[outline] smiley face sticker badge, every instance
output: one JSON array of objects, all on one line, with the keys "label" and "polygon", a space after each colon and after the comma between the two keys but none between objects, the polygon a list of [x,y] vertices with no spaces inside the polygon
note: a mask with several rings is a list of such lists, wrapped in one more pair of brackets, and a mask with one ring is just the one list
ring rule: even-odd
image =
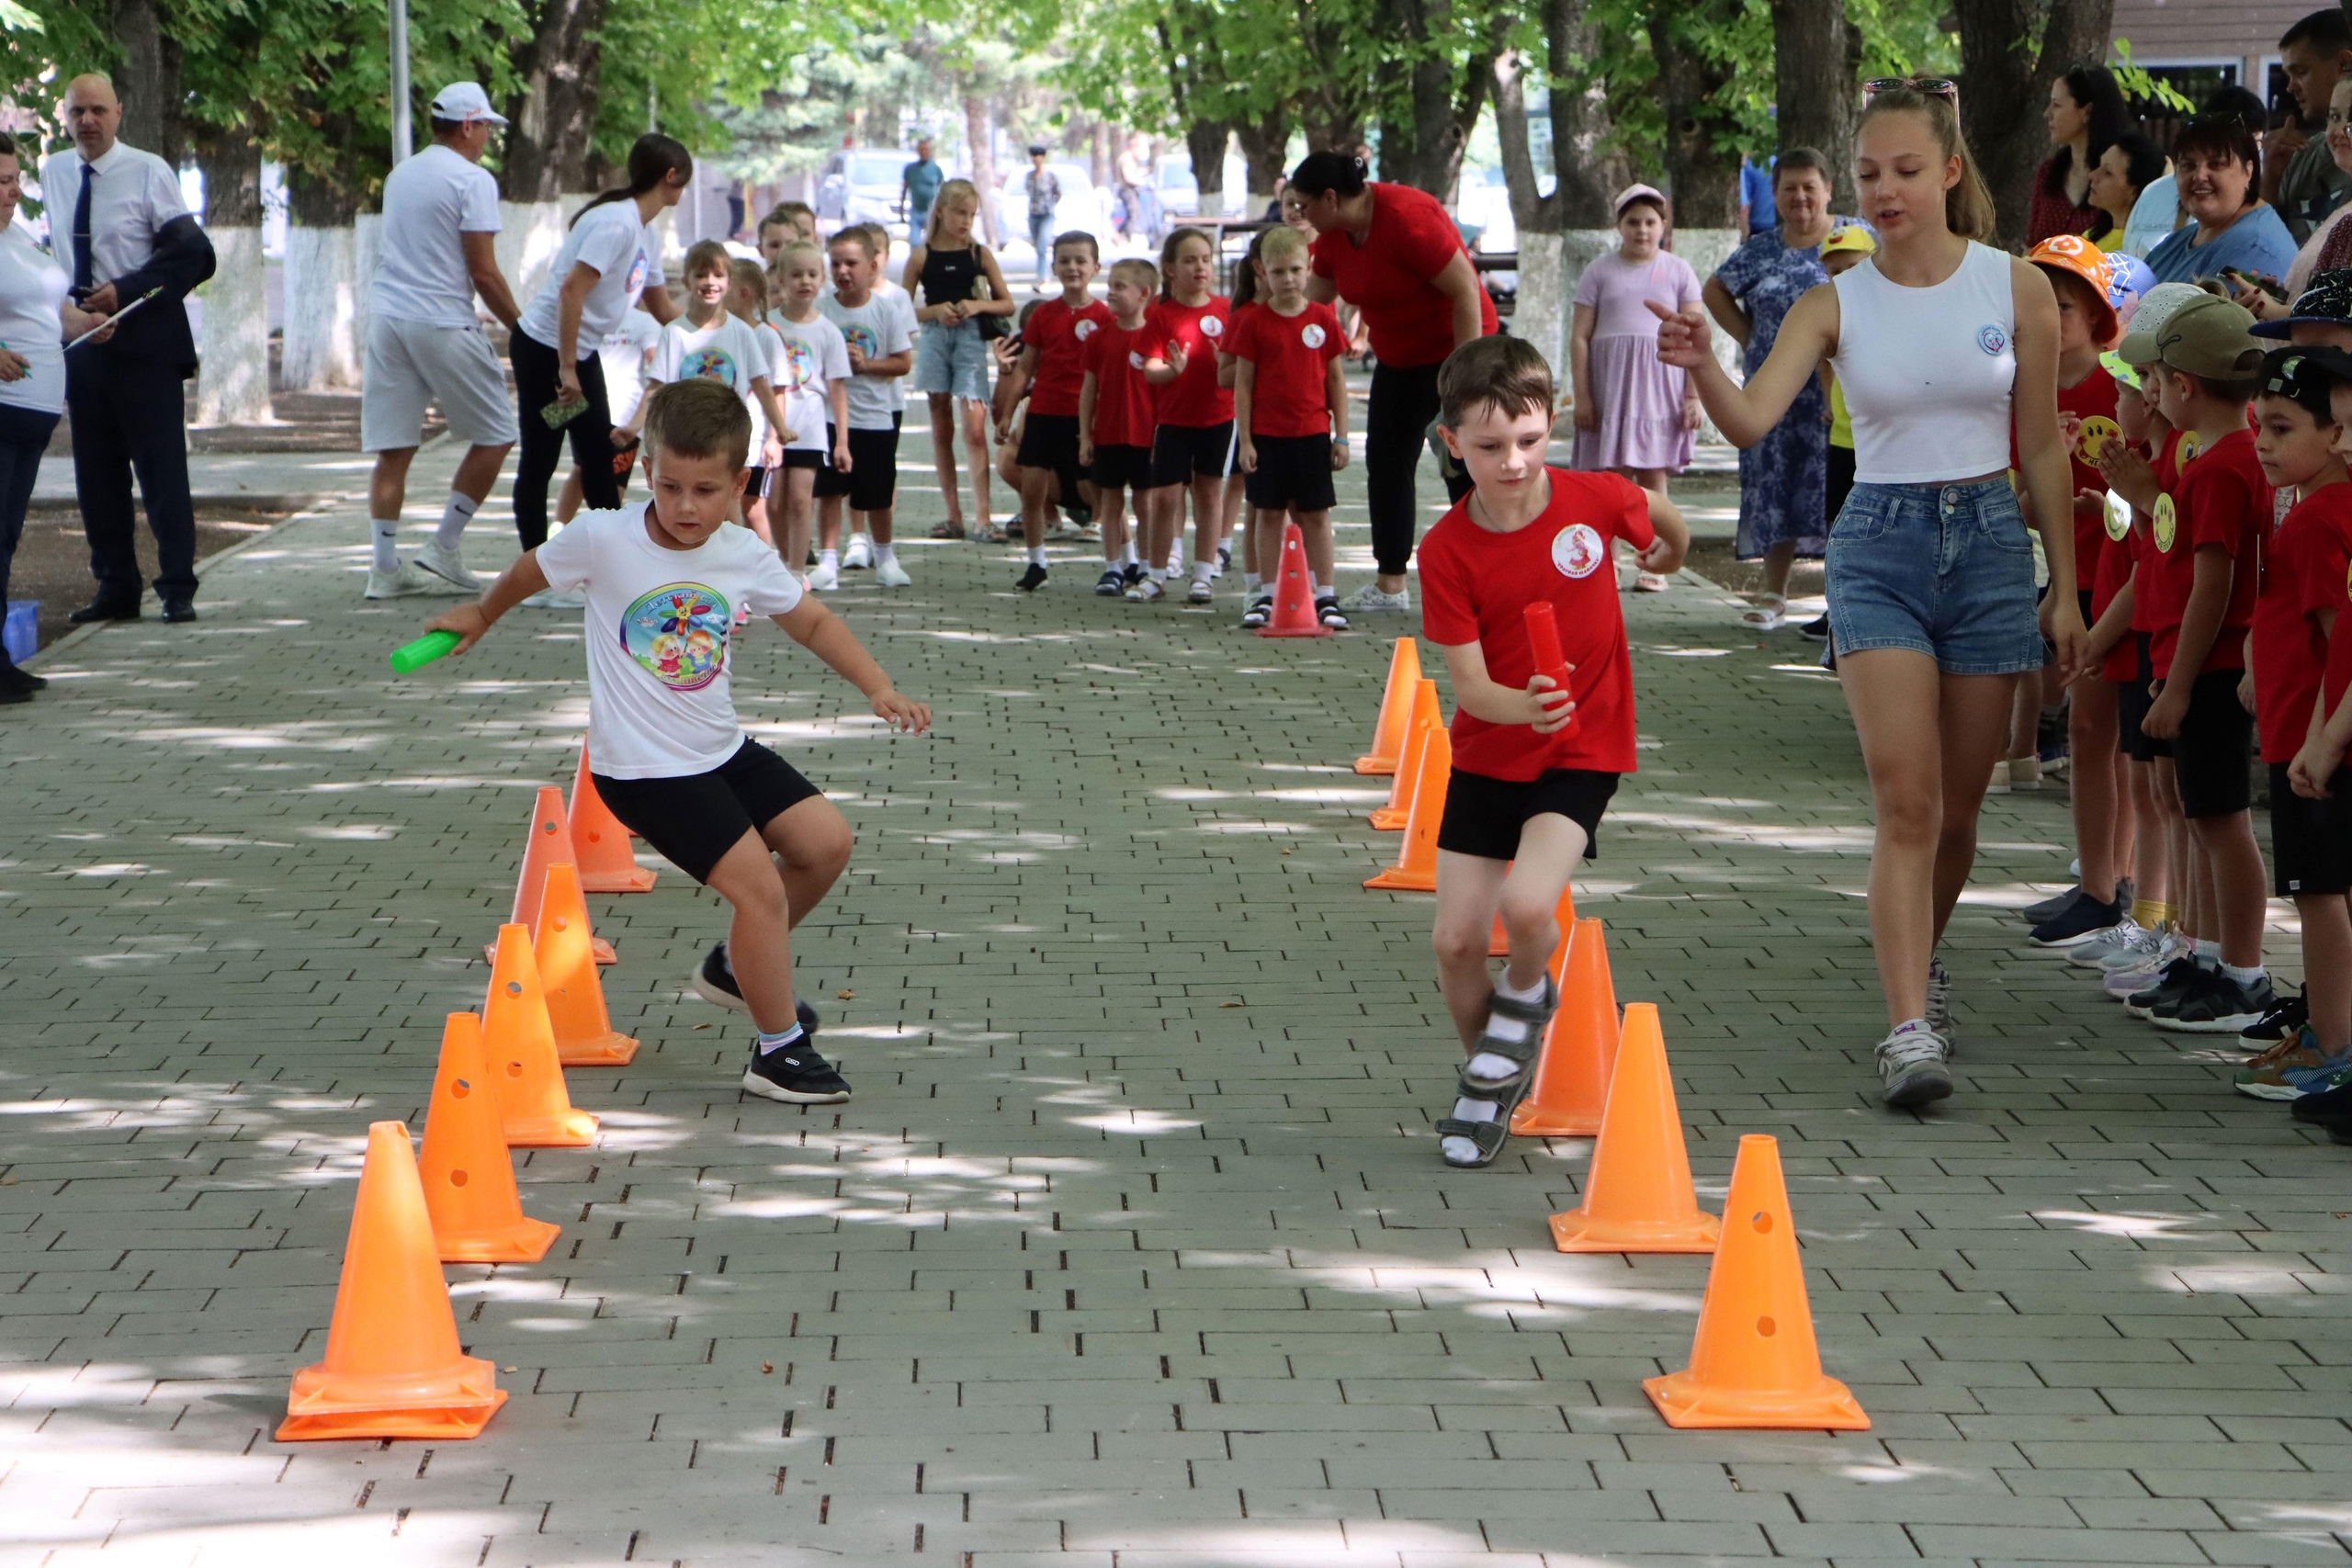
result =
[{"label": "smiley face sticker badge", "polygon": [[2075,454],[2085,463],[2095,465],[2108,443],[2120,438],[2121,431],[2116,421],[2102,415],[2092,415],[2082,420]]}]

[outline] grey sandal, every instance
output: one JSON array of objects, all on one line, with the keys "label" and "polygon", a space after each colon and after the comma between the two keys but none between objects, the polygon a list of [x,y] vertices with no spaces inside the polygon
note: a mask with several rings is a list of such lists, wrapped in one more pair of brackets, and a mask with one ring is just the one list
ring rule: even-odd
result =
[{"label": "grey sandal", "polygon": [[[1556,985],[1547,972],[1542,999],[1532,1002],[1516,1001],[1496,990],[1489,1003],[1489,1027],[1482,1032],[1458,1076],[1457,1093],[1462,1098],[1496,1100],[1510,1095],[1514,1101],[1528,1081],[1532,1066],[1540,1052],[1544,1032],[1560,1002]],[[1518,1070],[1508,1078],[1487,1080],[1472,1078],[1467,1072],[1469,1061],[1482,1054],[1494,1054],[1515,1062]],[[1491,1032],[1491,1021],[1496,1016],[1515,1021],[1524,1025],[1524,1032],[1518,1041],[1505,1040]]]},{"label": "grey sandal", "polygon": [[1434,1126],[1439,1138],[1460,1137],[1471,1140],[1476,1146],[1477,1157],[1466,1162],[1446,1157],[1446,1164],[1456,1168],[1478,1168],[1492,1164],[1509,1136],[1509,1111],[1505,1110],[1494,1122],[1476,1122],[1448,1118],[1440,1120]]}]

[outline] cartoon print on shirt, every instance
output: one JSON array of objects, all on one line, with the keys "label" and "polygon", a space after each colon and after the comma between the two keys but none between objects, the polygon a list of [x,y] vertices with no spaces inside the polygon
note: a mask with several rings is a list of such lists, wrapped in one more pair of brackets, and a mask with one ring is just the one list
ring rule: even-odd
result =
[{"label": "cartoon print on shirt", "polygon": [[638,663],[673,690],[691,693],[709,684],[724,669],[727,638],[734,615],[724,597],[705,585],[673,582],[655,589],[635,600],[622,615],[618,630],[621,646]]}]

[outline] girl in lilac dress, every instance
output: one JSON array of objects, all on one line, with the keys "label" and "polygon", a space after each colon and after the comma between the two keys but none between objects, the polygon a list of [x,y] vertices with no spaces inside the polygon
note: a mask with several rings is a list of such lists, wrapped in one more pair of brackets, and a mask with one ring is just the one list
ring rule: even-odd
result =
[{"label": "girl in lilac dress", "polygon": [[1583,470],[1617,470],[1645,489],[1664,493],[1669,478],[1690,462],[1702,410],[1683,371],[1660,363],[1657,351],[1659,319],[1648,307],[1649,300],[1671,314],[1701,300],[1702,286],[1689,264],[1666,250],[1667,197],[1649,185],[1634,185],[1617,197],[1614,206],[1621,247],[1587,265],[1574,296],[1570,356],[1574,393],[1575,467]]}]

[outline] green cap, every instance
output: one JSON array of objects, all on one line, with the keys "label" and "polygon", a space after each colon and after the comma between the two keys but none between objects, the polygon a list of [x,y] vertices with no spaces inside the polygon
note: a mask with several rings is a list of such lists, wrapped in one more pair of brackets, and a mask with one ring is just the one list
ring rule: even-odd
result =
[{"label": "green cap", "polygon": [[2221,380],[2233,380],[2252,376],[2260,367],[2264,345],[2249,334],[2256,319],[2244,307],[2216,296],[2207,295],[2183,303],[2152,329],[2138,326],[2124,340],[2119,351],[2126,361],[2135,364],[2160,362],[2174,371]]}]

